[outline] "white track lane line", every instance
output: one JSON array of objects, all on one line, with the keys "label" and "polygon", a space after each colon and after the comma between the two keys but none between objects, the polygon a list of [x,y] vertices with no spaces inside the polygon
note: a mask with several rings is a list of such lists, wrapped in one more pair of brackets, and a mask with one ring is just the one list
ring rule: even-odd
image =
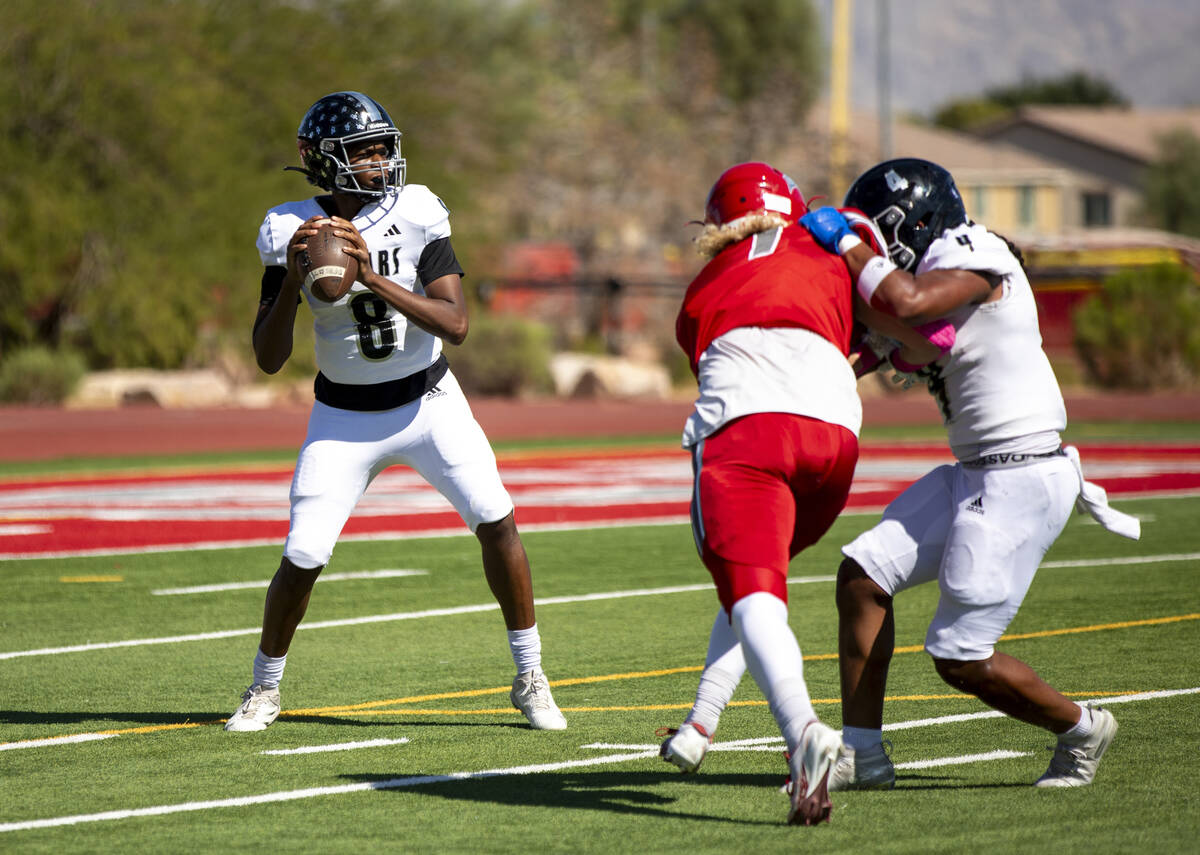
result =
[{"label": "white track lane line", "polygon": [[[194,594],[269,587],[271,579],[246,582],[224,583],[152,590],[150,594],[158,596]],[[417,569],[383,569],[374,571],[357,571],[327,574],[323,574],[317,578],[317,583],[337,581],[390,578],[394,578],[418,575],[427,575],[429,571]]]},{"label": "white track lane line", "polygon": [[407,737],[396,739],[379,739],[335,744],[307,746],[291,749],[265,750],[258,752],[262,755],[294,755],[318,753],[341,751],[406,744],[410,741]]}]

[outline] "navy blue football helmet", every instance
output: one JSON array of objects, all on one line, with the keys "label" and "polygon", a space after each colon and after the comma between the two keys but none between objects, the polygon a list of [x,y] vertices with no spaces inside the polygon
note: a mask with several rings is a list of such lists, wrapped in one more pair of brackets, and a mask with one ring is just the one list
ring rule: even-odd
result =
[{"label": "navy blue football helmet", "polygon": [[904,270],[913,271],[933,241],[947,230],[967,222],[964,205],[950,173],[937,164],[916,158],[900,158],[883,162],[869,169],[855,180],[846,194],[844,206],[858,209],[875,221],[888,244],[888,252],[893,262]]},{"label": "navy blue football helmet", "polygon": [[[304,168],[295,170],[304,173],[312,184],[330,192],[351,193],[369,197],[379,197],[402,188],[406,177],[406,163],[401,156],[400,141],[401,134],[387,112],[378,102],[360,92],[342,91],[324,96],[312,105],[303,117],[297,133]],[[351,164],[351,152],[366,144],[380,143],[387,147],[387,160]],[[360,184],[359,177],[381,175],[383,184]]]}]

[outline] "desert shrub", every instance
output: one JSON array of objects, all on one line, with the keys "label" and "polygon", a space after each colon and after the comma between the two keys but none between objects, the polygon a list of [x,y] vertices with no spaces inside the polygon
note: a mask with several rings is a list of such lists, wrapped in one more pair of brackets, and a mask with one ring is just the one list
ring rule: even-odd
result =
[{"label": "desert shrub", "polygon": [[1200,284],[1190,269],[1173,264],[1165,263],[1115,274],[1104,281],[1101,292],[1091,297],[1074,311],[1075,342],[1089,379],[1099,385],[1122,388],[1164,388],[1188,385],[1200,380]]},{"label": "desert shrub", "polygon": [[0,401],[7,403],[35,404],[39,405],[60,403],[68,397],[85,373],[86,367],[83,357],[75,351],[61,349],[55,350],[42,346],[30,346],[10,351],[0,362]]},{"label": "desert shrub", "polygon": [[460,346],[447,346],[446,351],[452,370],[466,393],[503,396],[548,392],[553,388],[549,366],[551,355],[551,330],[544,324],[509,315],[492,315],[477,313],[472,319],[467,340]]}]

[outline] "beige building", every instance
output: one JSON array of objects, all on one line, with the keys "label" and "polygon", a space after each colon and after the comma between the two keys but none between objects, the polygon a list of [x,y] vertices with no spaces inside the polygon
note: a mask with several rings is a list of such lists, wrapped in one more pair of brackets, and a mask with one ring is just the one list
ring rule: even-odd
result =
[{"label": "beige building", "polygon": [[1086,176],[1087,180],[1063,199],[1065,224],[1069,227],[1129,226],[1138,224],[1147,169],[1158,157],[1161,137],[1179,128],[1200,136],[1200,108],[1180,109],[1138,109],[1074,106],[1031,106],[1018,109],[1012,116],[983,128],[977,135],[988,142],[1008,145]]},{"label": "beige building", "polygon": [[[833,174],[828,195],[839,202],[853,176],[885,157],[921,157],[938,163],[952,172],[962,193],[969,216],[995,230],[1020,239],[1059,235],[1079,229],[1138,226],[1146,168],[1158,157],[1158,139],[1173,128],[1186,128],[1200,136],[1200,109],[1142,110],[1080,107],[1026,107],[974,136],[896,119],[891,129],[891,151],[883,151],[877,116],[865,113],[854,114],[845,148],[847,165],[842,176]],[[810,164],[809,181],[820,180],[832,173],[827,108],[817,107],[810,116],[811,137],[804,153],[799,145],[792,159]]]},{"label": "beige building", "polygon": [[954,175],[969,216],[994,230],[1019,240],[1041,235],[1058,235],[1076,226],[1072,201],[1100,186],[1091,175],[1011,145],[987,141],[969,135],[940,128],[901,121],[892,124],[890,151],[883,151],[877,118],[869,114],[856,114],[845,144],[846,166],[840,176],[827,169],[829,149],[820,109],[813,113],[815,135],[826,149],[816,158],[811,146],[809,161],[814,179],[830,175],[829,196],[839,203],[853,177],[875,163],[889,157],[920,157],[940,164]]}]

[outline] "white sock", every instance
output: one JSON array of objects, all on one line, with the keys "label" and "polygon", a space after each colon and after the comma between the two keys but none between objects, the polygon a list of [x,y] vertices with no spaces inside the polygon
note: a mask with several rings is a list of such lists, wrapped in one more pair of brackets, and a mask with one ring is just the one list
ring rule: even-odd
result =
[{"label": "white sock", "polygon": [[857,751],[864,751],[878,747],[882,742],[882,730],[878,729],[844,726],[842,730],[842,739],[847,748]]},{"label": "white sock", "polygon": [[694,723],[703,728],[710,738],[715,734],[721,714],[731,699],[746,668],[742,651],[727,614],[723,609],[719,609],[711,631],[705,667],[700,680],[694,705],[685,719],[685,723]]},{"label": "white sock", "polygon": [[1084,706],[1080,706],[1080,717],[1078,722],[1071,728],[1058,736],[1068,742],[1075,742],[1080,741],[1092,733],[1093,725],[1093,719],[1091,709]]},{"label": "white sock", "polygon": [[799,645],[788,623],[786,604],[774,595],[758,591],[739,600],[732,609],[733,627],[740,640],[747,667],[766,698],[791,752],[795,755],[800,749],[800,741],[804,729],[816,716],[803,676],[803,661]]},{"label": "white sock", "polygon": [[522,674],[541,667],[541,644],[538,629],[536,623],[530,627],[525,629],[507,631],[508,641],[510,649],[518,674]]},{"label": "white sock", "polygon": [[253,668],[252,685],[260,685],[266,688],[278,688],[285,667],[287,655],[279,657],[271,657],[264,654],[260,648],[257,652],[254,661]]}]

